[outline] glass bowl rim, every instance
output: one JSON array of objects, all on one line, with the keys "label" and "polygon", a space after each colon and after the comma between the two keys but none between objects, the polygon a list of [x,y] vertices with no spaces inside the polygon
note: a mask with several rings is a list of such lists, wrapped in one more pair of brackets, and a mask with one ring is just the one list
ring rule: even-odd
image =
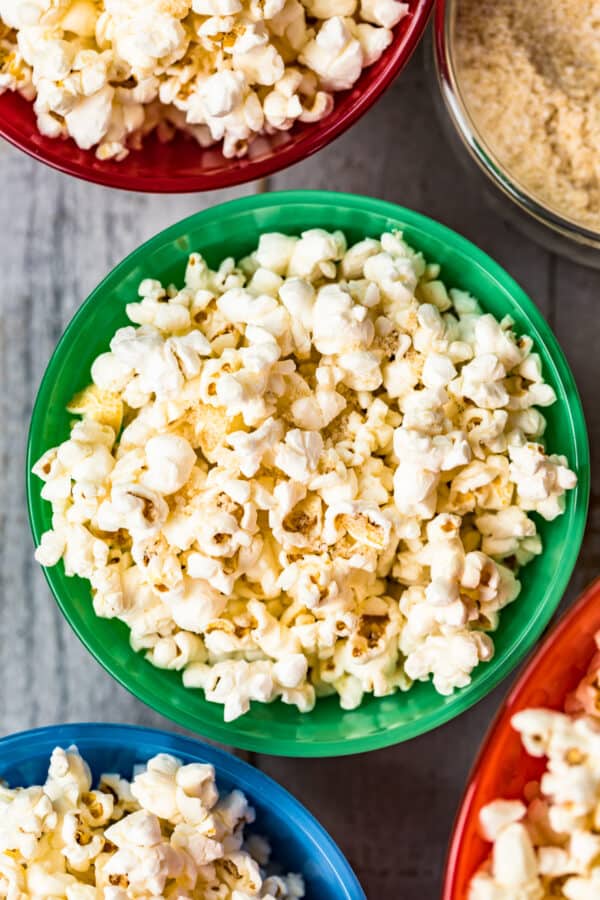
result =
[{"label": "glass bowl rim", "polygon": [[435,67],[439,89],[448,115],[456,132],[472,158],[491,183],[523,211],[544,226],[578,244],[600,250],[600,225],[597,231],[587,227],[549,207],[513,179],[485,143],[475,126],[463,100],[453,56],[451,33],[453,15],[460,0],[437,0],[433,21]]}]

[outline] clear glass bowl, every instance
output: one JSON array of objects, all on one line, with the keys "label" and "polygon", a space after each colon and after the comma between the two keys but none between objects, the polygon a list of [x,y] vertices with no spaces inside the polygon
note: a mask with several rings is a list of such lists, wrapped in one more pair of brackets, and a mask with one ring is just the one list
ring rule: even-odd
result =
[{"label": "clear glass bowl", "polygon": [[[459,0],[437,0],[434,23],[434,51],[437,79],[439,90],[436,94],[441,101],[437,105],[447,138],[459,157],[467,166],[477,189],[482,192],[493,209],[503,218],[508,220],[528,236],[552,251],[589,266],[600,269],[600,231],[591,230],[547,207],[532,195],[511,176],[479,135],[467,110],[461,91],[454,58],[454,43],[455,23]],[[478,169],[471,164],[471,159],[476,162]]]}]

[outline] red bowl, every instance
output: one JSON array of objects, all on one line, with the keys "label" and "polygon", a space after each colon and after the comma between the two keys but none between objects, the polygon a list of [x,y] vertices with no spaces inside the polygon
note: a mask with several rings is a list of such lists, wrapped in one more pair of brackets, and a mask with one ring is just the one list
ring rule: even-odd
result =
[{"label": "red bowl", "polygon": [[38,133],[31,103],[16,94],[7,92],[0,96],[0,135],[35,158],[65,173],[110,187],[146,192],[197,192],[234,186],[272,174],[306,158],[321,149],[352,125],[375,101],[405,66],[424,32],[434,0],[409,0],[410,12],[396,27],[394,41],[378,61],[364,71],[352,90],[337,94],[334,110],[326,119],[314,124],[299,124],[289,131],[258,138],[252,143],[248,155],[240,159],[226,159],[217,147],[203,150],[191,137],[179,135],[171,142],[162,145],[154,136],[147,139],[142,150],[132,152],[121,162],[97,160],[93,151],[81,151],[71,139],[65,140],[47,138]]},{"label": "red bowl", "polygon": [[522,746],[519,735],[511,728],[510,720],[515,713],[527,707],[563,708],[567,694],[574,690],[584,675],[596,650],[594,635],[600,628],[600,577],[593,582],[542,643],[503,703],[489,731],[470,775],[455,823],[447,860],[442,900],[467,900],[469,881],[489,854],[491,847],[479,834],[479,813],[482,807],[496,798],[521,799],[526,782],[538,779],[545,768],[545,761],[528,756]]}]

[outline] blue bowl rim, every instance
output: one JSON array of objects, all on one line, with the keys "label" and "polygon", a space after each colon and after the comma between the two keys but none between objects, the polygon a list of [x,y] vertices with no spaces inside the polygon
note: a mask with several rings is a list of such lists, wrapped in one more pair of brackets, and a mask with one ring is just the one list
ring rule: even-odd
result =
[{"label": "blue bowl rim", "polygon": [[179,753],[189,760],[210,763],[215,767],[217,782],[220,774],[224,774],[241,790],[261,799],[264,804],[284,813],[291,821],[302,839],[302,843],[307,845],[329,864],[339,882],[340,900],[368,900],[350,864],[335,841],[307,808],[286,789],[265,773],[224,750],[188,736],[149,727],[118,723],[81,722],[45,726],[12,734],[0,739],[0,775],[7,762],[14,762],[16,752],[25,759],[32,748],[47,745],[67,747],[80,741],[97,740],[99,745],[105,744],[126,747],[154,745],[153,753]]}]

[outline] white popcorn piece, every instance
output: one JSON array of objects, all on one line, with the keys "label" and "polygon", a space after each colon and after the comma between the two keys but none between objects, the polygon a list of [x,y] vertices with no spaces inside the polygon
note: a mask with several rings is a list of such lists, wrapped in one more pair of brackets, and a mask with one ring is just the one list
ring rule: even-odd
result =
[{"label": "white popcorn piece", "polygon": [[251,478],[259,469],[266,454],[273,451],[277,443],[283,435],[283,428],[280,422],[272,417],[268,417],[255,431],[246,432],[242,431],[230,433],[227,437],[227,442],[233,449],[239,462],[240,472],[246,477]]},{"label": "white popcorn piece", "polygon": [[[72,137],[82,149],[94,149],[98,159],[122,161],[155,128],[161,137],[171,137],[176,128],[187,132],[204,148],[219,142],[226,158],[245,155],[252,141],[276,130],[287,130],[297,121],[313,123],[329,115],[335,102],[331,92],[353,86],[364,67],[372,65],[392,42],[392,28],[404,16],[404,5],[393,0],[379,0],[373,5],[346,0],[339,9],[319,0],[307,7],[296,0],[250,0],[245,6],[237,0],[153,0],[149,3],[81,0],[51,4],[2,0],[0,19],[16,32],[18,54],[7,73],[0,73],[0,89],[16,90],[35,102],[38,130],[50,137]],[[176,314],[170,309],[165,315],[169,319]]]},{"label": "white popcorn piece", "polygon": [[246,87],[246,79],[243,72],[225,70],[210,76],[199,86],[199,94],[201,98],[206,116],[219,118],[230,114],[237,108],[243,99]]},{"label": "white popcorn piece", "polygon": [[[345,234],[312,227],[298,235],[262,234],[257,247],[239,262],[229,256],[213,270],[198,252],[190,255],[182,287],[146,277],[125,312],[134,325],[119,329],[92,367],[93,384],[69,403],[75,421],[68,440],[46,452],[33,469],[54,515],[35,555],[44,566],[63,560],[66,573],[90,580],[95,614],[127,623],[132,647],[159,668],[181,672],[184,684],[223,706],[227,722],[247,712],[252,702],[283,701],[306,713],[322,694],[336,693],[344,709],[355,708],[367,693],[382,697],[429,677],[442,695],[469,684],[474,667],[490,659],[502,609],[519,596],[518,570],[543,550],[530,510],[552,519],[577,481],[564,458],[547,454],[539,440],[546,422],[531,402],[551,402],[531,340],[514,334],[511,321],[484,315],[473,297],[445,286],[435,264],[429,264],[394,230],[348,247]],[[199,27],[207,54],[218,34],[233,35],[223,52],[248,57],[269,43],[262,9],[250,2],[241,28],[234,0],[203,2]],[[237,115],[249,89],[228,65],[220,96],[205,94],[211,129]],[[273,91],[287,101],[317,91],[318,79],[289,64]],[[552,828],[578,820],[588,782],[572,774],[569,788],[577,805],[556,807]],[[181,828],[177,844],[199,859],[220,852],[209,834],[199,841]],[[73,843],[74,821],[70,820],[69,857],[75,866],[94,866],[96,844],[80,852]],[[133,880],[142,878],[147,861],[124,850],[116,862]],[[297,16],[289,4],[269,0],[274,22]],[[111,0],[111,16],[130,20],[141,10]],[[205,816],[192,796],[173,816]],[[167,7],[161,12],[185,23],[183,0]],[[156,860],[158,893],[173,858]],[[214,74],[205,72],[192,90],[198,99]],[[353,37],[361,25],[337,17]],[[176,803],[173,784],[160,802]],[[225,843],[225,854],[240,849]],[[376,4],[382,17],[391,11]]]},{"label": "white popcorn piece", "polygon": [[534,510],[548,520],[552,520],[564,511],[565,492],[574,488],[577,482],[576,474],[569,470],[566,457],[556,455],[546,456],[542,445],[527,442],[522,446],[513,445],[509,447],[510,464],[510,472],[517,489],[519,504],[524,510]]},{"label": "white popcorn piece", "polygon": [[118,392],[123,390],[134,373],[133,368],[117,358],[114,353],[103,353],[95,359],[92,365],[91,375],[93,382],[100,388],[112,392]]},{"label": "white popcorn piece", "polygon": [[487,805],[480,811],[480,820],[481,832],[484,838],[491,842],[495,841],[503,829],[515,822],[521,821],[524,817],[527,811],[526,807],[519,801],[497,800]]},{"label": "white popcorn piece", "polygon": [[496,409],[506,406],[509,400],[509,396],[503,382],[507,372],[498,357],[488,352],[477,357],[463,367],[456,384],[451,385],[453,392],[472,401],[478,406],[485,409]]},{"label": "white popcorn piece", "polygon": [[[57,747],[51,757],[48,778],[43,786],[0,788],[0,891],[10,898],[63,898],[67,900],[127,900],[131,898],[190,897],[207,891],[214,896],[269,897],[298,899],[304,896],[303,877],[293,874],[266,877],[271,848],[266,840],[256,836],[246,842],[245,825],[255,820],[254,811],[240,790],[219,796],[213,765],[198,763],[183,764],[173,757],[162,753],[136,768],[132,783],[117,775],[102,775],[97,790],[92,790],[88,767],[74,746],[67,751]],[[260,843],[260,861],[248,852]]]},{"label": "white popcorn piece", "polygon": [[79,100],[65,115],[65,122],[69,134],[81,149],[87,150],[98,144],[107,131],[110,123],[113,108],[114,90],[110,85],[106,85],[98,91]]},{"label": "white popcorn piece", "polygon": [[274,455],[274,465],[286,474],[292,480],[302,483],[307,483],[316,472],[323,448],[323,439],[317,431],[303,431],[299,429],[292,429],[287,432],[284,443],[279,444]]},{"label": "white popcorn piece", "polygon": [[335,16],[324,22],[314,39],[305,46],[299,57],[300,61],[314,71],[318,75],[325,90],[339,91],[351,88],[361,73],[364,63],[362,48],[360,42],[354,39],[342,16]]},{"label": "white popcorn piece", "polygon": [[600,837],[597,833],[598,807],[600,796],[600,732],[595,707],[572,705],[582,690],[589,691],[591,681],[597,679],[598,660],[594,656],[587,673],[565,706],[569,713],[543,708],[526,708],[513,715],[511,724],[519,733],[523,746],[531,756],[545,758],[545,769],[539,781],[529,785],[525,792],[527,802],[494,800],[480,811],[483,838],[493,842],[491,857],[482,867],[471,882],[469,896],[474,899],[497,896],[586,898],[594,896],[599,884],[598,854],[600,850]]},{"label": "white popcorn piece", "polygon": [[184,684],[189,687],[202,687],[208,700],[224,705],[224,718],[226,722],[234,720],[249,710],[251,701],[270,702],[273,698],[274,689],[271,663],[260,661],[250,663],[243,660],[220,661],[214,665],[193,664],[186,669],[183,676]]},{"label": "white popcorn piece", "polygon": [[482,551],[490,556],[501,559],[514,555],[520,565],[525,564],[542,551],[541,539],[539,538],[535,524],[520,507],[512,506],[493,512],[482,513],[475,518],[475,525],[482,535]]},{"label": "white popcorn piece", "polygon": [[41,541],[35,552],[35,559],[43,566],[47,567],[55,565],[62,557],[66,548],[66,539],[64,535],[53,531],[47,531],[42,536]]},{"label": "white popcorn piece", "polygon": [[146,487],[133,483],[118,483],[113,486],[111,499],[104,502],[100,507],[98,511],[97,521],[101,529],[107,531],[117,531],[121,528],[126,528],[131,534],[143,537],[150,537],[158,533],[161,527],[166,521],[168,514],[168,507],[161,494]]},{"label": "white popcorn piece", "polygon": [[298,238],[294,236],[290,236],[278,233],[269,233],[260,235],[258,247],[255,253],[256,260],[261,266],[282,276],[287,274],[290,263]]},{"label": "white popcorn piece", "polygon": [[193,467],[196,462],[196,456],[189,442],[183,438],[176,435],[160,435],[150,439],[145,447],[146,459],[146,469],[142,476],[142,483],[150,489],[166,495],[175,493],[183,487],[189,479]]},{"label": "white popcorn piece", "polygon": [[324,355],[339,354],[350,351],[368,349],[374,338],[374,325],[367,315],[367,311],[362,305],[354,304],[351,295],[337,285],[328,285],[318,290],[313,312],[313,343],[317,350]]},{"label": "white popcorn piece", "polygon": [[287,272],[288,276],[311,279],[322,276],[331,276],[336,273],[334,263],[342,258],[346,249],[346,240],[342,232],[338,231],[330,233],[318,227],[302,232],[300,239],[295,241],[289,262]]},{"label": "white popcorn piece", "polygon": [[28,26],[32,26],[40,24],[44,15],[48,11],[50,4],[45,0],[31,0],[31,2],[24,3],[19,0],[2,0],[0,7],[0,15],[8,26],[16,29]]},{"label": "white popcorn piece", "polygon": [[361,0],[361,15],[365,20],[387,28],[392,28],[408,14],[410,6],[406,3],[402,3],[397,0]]},{"label": "white popcorn piece", "polygon": [[407,675],[414,680],[426,680],[430,673],[436,690],[443,695],[450,695],[455,688],[464,687],[470,683],[472,670],[482,661],[490,660],[493,655],[493,645],[489,637],[479,632],[465,632],[448,635],[433,635],[426,637],[422,644],[407,656],[405,667]]},{"label": "white popcorn piece", "polygon": [[394,36],[391,29],[384,27],[379,27],[366,23],[350,26],[362,49],[363,67],[369,67],[379,60],[382,55],[392,42]]}]

